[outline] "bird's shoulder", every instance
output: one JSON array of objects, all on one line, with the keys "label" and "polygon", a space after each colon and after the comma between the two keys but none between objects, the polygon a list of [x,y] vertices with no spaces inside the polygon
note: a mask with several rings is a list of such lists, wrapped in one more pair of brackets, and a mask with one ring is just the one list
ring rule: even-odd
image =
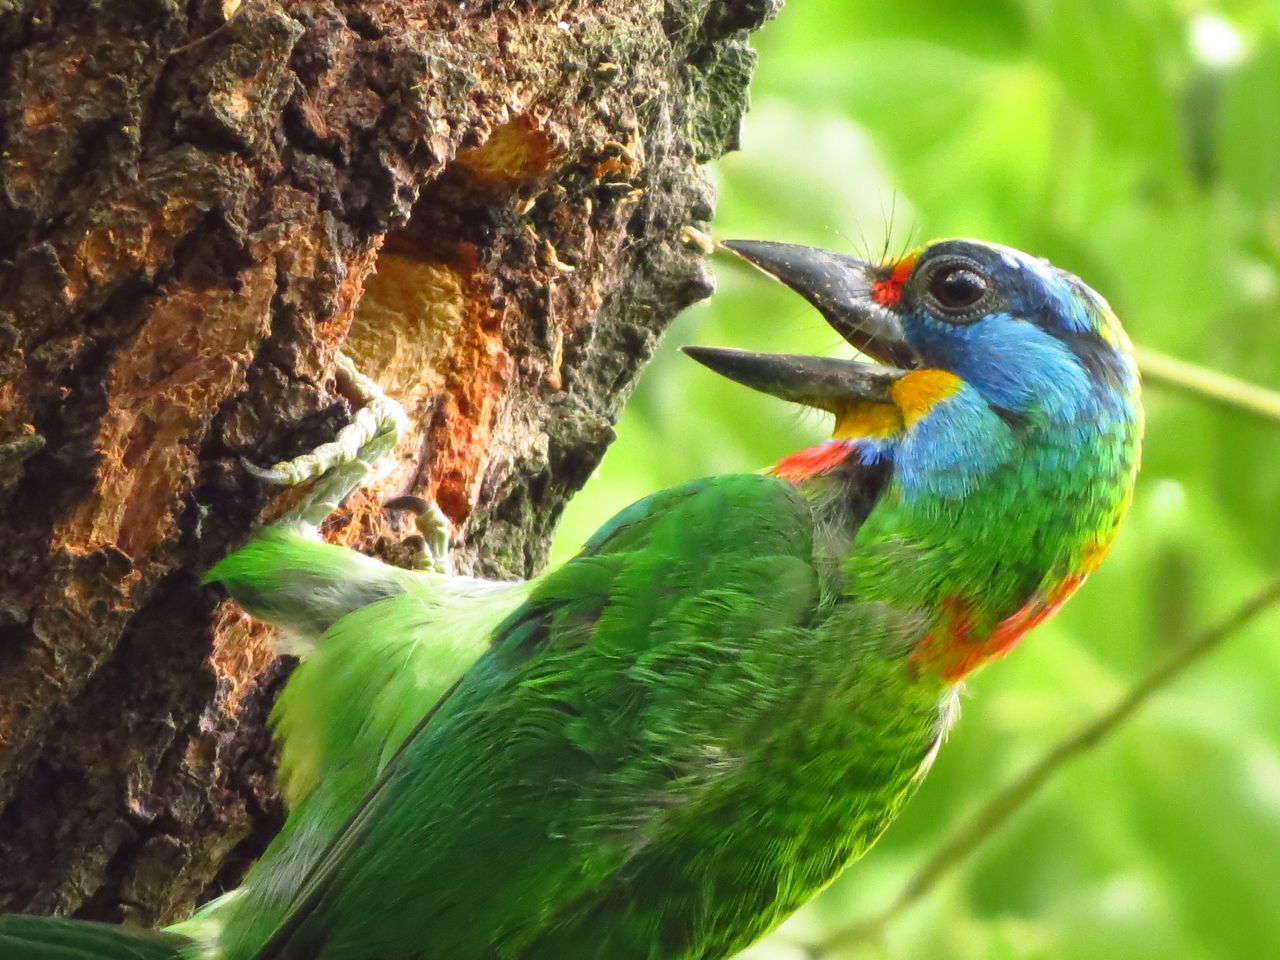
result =
[{"label": "bird's shoulder", "polygon": [[572,559],[534,581],[525,602],[493,634],[491,652],[507,665],[533,654],[586,643],[607,648],[615,658],[625,637],[632,654],[672,638],[673,632],[688,638],[699,629],[698,607],[718,622],[721,631],[752,631],[752,626],[725,614],[771,603],[771,614],[753,624],[760,628],[801,618],[800,607],[811,602],[817,585],[814,564],[814,519],[808,501],[787,483],[760,474],[732,474],[699,479],[663,490],[630,505],[604,524]]},{"label": "bird's shoulder", "polygon": [[685,545],[726,548],[742,547],[779,548],[793,553],[811,547],[812,517],[809,504],[793,485],[763,474],[729,474],[696,479],[658,491],[619,511],[587,540],[579,556],[615,553],[645,547],[657,537],[679,535]]}]

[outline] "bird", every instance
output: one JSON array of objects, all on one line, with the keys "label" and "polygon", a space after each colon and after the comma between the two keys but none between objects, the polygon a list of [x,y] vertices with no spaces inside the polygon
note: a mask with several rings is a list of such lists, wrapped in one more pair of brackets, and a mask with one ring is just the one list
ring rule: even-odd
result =
[{"label": "bird", "polygon": [[[451,575],[438,536],[425,569],[408,571],[320,540],[305,522],[274,523],[206,574],[252,614],[281,628],[304,654],[273,712],[288,820],[241,886],[167,931],[148,932],[64,919],[0,917],[0,956],[50,960],[719,960],[747,947],[817,893],[875,843],[925,776],[953,720],[961,682],[1051,615],[1102,561],[1130,501],[1140,456],[1142,413],[1133,349],[1107,301],[1076,277],[1040,258],[995,243],[947,238],[882,262],[776,241],[728,241],[724,246],[810,301],[863,360],[685,346],[690,358],[741,385],[832,415],[831,439],[793,452],[763,472],[710,476],[659,491],[614,515],[565,563],[528,581],[496,582]],[[310,505],[312,522],[333,505],[332,488]]]}]

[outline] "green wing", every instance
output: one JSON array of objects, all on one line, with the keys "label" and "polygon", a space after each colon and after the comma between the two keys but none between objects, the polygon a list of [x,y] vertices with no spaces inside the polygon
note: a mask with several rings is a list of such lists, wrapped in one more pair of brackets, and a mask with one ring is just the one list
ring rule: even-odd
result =
[{"label": "green wing", "polygon": [[662,492],[624,511],[597,534],[578,557],[536,582],[528,600],[496,630],[492,647],[410,737],[377,786],[311,873],[282,919],[259,915],[253,932],[223,946],[225,960],[400,960],[404,958],[467,960],[517,954],[617,873],[699,795],[708,792],[760,736],[776,694],[777,665],[818,611],[820,585],[812,564],[813,532],[809,506],[791,487],[770,478],[750,475],[710,478]]},{"label": "green wing", "polygon": [[182,948],[190,946],[190,941],[181,936],[131,927],[45,917],[21,915],[0,915],[0,956],[8,960],[179,960],[186,956]]}]

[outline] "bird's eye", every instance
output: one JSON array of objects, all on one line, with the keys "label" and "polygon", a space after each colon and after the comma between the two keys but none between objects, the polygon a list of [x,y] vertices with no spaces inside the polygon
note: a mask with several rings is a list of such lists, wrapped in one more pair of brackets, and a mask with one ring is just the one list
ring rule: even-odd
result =
[{"label": "bird's eye", "polygon": [[980,304],[991,290],[991,280],[973,265],[964,263],[940,266],[930,277],[927,288],[930,297],[945,314],[967,314]]}]

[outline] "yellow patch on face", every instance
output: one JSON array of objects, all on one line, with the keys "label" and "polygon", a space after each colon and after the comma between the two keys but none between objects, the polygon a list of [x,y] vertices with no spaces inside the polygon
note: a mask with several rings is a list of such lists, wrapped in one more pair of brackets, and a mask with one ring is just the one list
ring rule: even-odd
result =
[{"label": "yellow patch on face", "polygon": [[834,411],[836,418],[832,438],[838,440],[889,437],[901,432],[928,414],[935,404],[952,395],[962,383],[959,377],[940,369],[925,369],[908,372],[890,387],[891,404],[865,400],[850,401],[844,408]]},{"label": "yellow patch on face", "polygon": [[910,426],[928,414],[935,404],[954,394],[962,382],[957,376],[941,369],[922,369],[909,372],[896,381],[890,389],[891,397],[905,424]]},{"label": "yellow patch on face", "polygon": [[833,439],[854,439],[868,437],[878,438],[890,436],[902,430],[903,418],[897,407],[892,404],[867,401],[857,401],[837,413]]}]

